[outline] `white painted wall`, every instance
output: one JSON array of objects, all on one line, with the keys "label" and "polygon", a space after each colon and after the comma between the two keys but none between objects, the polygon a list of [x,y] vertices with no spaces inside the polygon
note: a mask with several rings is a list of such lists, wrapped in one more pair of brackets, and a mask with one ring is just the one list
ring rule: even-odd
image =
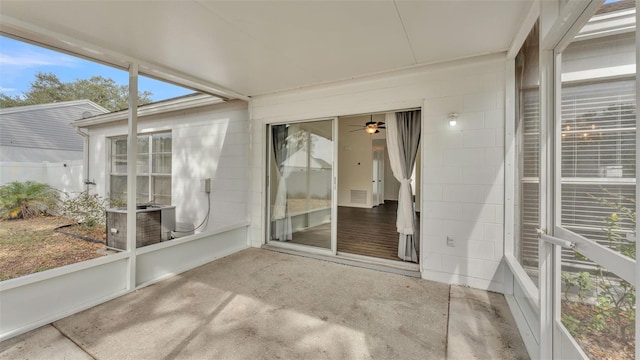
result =
[{"label": "white painted wall", "polygon": [[562,54],[562,82],[622,76],[631,76],[635,75],[636,55],[635,41],[634,32],[612,36],[597,38],[589,40],[572,42]]},{"label": "white painted wall", "polygon": [[28,181],[34,181],[50,185],[54,188],[66,193],[73,194],[82,191],[84,187],[82,165],[82,160],[75,160],[71,161],[53,163],[47,162],[0,162],[0,186],[15,181],[21,182]]},{"label": "white painted wall", "polygon": [[[207,214],[207,194],[201,191],[200,179],[211,178],[211,210],[209,222],[197,232],[213,231],[231,224],[246,221],[248,217],[249,155],[249,133],[247,103],[240,101],[231,102],[178,111],[138,117],[138,133],[172,131],[172,205],[176,205],[176,222],[198,226]],[[98,183],[91,189],[102,196],[108,197],[109,187],[109,137],[126,135],[126,123],[121,121],[116,123],[90,127],[89,155],[90,159],[89,177]]]},{"label": "white painted wall", "polygon": [[44,161],[53,162],[60,162],[74,160],[81,160],[83,155],[83,151],[78,151],[54,149],[31,148],[16,146],[8,146],[4,145],[0,147],[0,162],[40,162]]},{"label": "white painted wall", "polygon": [[[338,121],[339,142],[338,147],[338,206],[364,207],[368,208],[372,207],[371,199],[372,185],[372,137],[356,127],[364,125],[369,120],[369,116],[358,116],[354,117],[340,118]],[[366,203],[352,203],[350,194],[352,190],[357,190],[366,191]]]},{"label": "white painted wall", "polygon": [[[265,186],[264,142],[266,123],[331,117],[402,109],[423,106],[422,208],[422,249],[420,262],[423,277],[427,279],[501,291],[503,281],[501,268],[503,251],[504,157],[504,87],[505,57],[503,53],[411,69],[371,77],[256,97],[252,100],[251,107],[253,136],[252,163],[252,227],[250,236],[253,246],[260,246],[265,240],[263,228],[265,207],[263,190]],[[446,116],[449,112],[459,112],[458,128],[449,129]],[[455,237],[456,247],[446,247],[446,235]]]}]

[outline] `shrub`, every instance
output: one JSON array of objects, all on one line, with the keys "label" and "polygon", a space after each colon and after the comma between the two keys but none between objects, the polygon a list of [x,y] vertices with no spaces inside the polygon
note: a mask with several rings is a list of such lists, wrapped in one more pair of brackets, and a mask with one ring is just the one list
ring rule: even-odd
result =
[{"label": "shrub", "polygon": [[12,182],[6,185],[0,186],[0,217],[4,219],[8,219],[31,218],[46,213],[52,213],[57,210],[59,203],[59,198],[58,191],[48,185],[31,181],[24,182]]},{"label": "shrub", "polygon": [[105,200],[96,194],[89,194],[88,191],[84,191],[77,196],[72,198],[68,198],[63,202],[62,207],[64,215],[86,226],[91,227],[99,225],[105,225],[106,219],[105,210],[106,212],[106,200]]}]

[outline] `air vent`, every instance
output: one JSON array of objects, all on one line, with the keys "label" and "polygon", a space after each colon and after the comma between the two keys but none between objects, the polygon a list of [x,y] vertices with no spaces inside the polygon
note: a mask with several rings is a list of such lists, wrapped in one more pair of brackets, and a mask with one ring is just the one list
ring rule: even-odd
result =
[{"label": "air vent", "polygon": [[350,202],[356,204],[366,204],[367,202],[367,191],[365,190],[351,190],[350,193]]}]

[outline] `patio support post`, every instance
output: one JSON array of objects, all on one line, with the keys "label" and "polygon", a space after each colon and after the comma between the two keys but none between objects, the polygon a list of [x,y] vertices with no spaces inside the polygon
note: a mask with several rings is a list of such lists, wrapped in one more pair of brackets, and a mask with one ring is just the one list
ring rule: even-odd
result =
[{"label": "patio support post", "polygon": [[136,282],[136,195],[137,191],[136,187],[137,173],[137,126],[138,86],[138,64],[130,64],[129,71],[128,130],[127,147],[127,238],[127,249],[129,253],[128,280],[127,290],[135,290]]},{"label": "patio support post", "polygon": [[[640,212],[640,191],[638,191],[638,181],[640,178],[640,118],[636,112],[636,195],[636,214]],[[636,0],[636,23],[635,31],[636,47],[636,82],[636,104],[640,104],[640,83],[638,80],[638,75],[640,72],[640,67],[638,64],[638,51],[640,48],[640,30],[637,25],[640,23],[640,12],[638,12],[638,8],[640,5],[640,0]],[[636,296],[635,334],[636,334],[635,358],[640,360],[640,346],[638,346],[638,337],[640,333],[640,317],[637,316],[638,309],[640,309],[640,297]],[[636,291],[640,286],[640,259],[636,258],[635,284],[634,284]],[[635,236],[636,248],[636,255],[640,249],[640,245],[638,240],[640,237],[640,225],[636,222]]]}]

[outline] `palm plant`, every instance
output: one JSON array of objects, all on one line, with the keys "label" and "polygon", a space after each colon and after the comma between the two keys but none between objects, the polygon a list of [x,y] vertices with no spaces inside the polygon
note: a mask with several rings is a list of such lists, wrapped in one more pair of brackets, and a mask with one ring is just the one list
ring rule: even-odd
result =
[{"label": "palm plant", "polygon": [[34,217],[48,211],[52,211],[56,209],[59,201],[59,197],[57,191],[48,185],[31,181],[24,182],[12,182],[8,184],[0,186],[0,217],[4,219],[13,219]]}]

